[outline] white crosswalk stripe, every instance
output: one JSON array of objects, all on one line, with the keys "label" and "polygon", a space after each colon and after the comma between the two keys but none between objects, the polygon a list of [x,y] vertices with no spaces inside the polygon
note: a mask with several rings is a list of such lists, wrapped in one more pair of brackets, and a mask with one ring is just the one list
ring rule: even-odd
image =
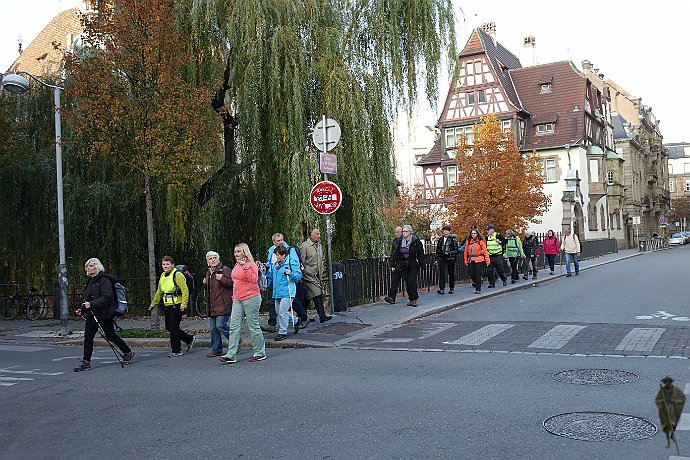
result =
[{"label": "white crosswalk stripe", "polygon": [[453,341],[447,341],[443,344],[462,345],[470,345],[475,346],[480,345],[507,330],[515,326],[514,324],[491,324],[481,328],[458,339]]},{"label": "white crosswalk stripe", "polygon": [[422,335],[417,337],[411,338],[393,338],[382,340],[382,342],[391,343],[405,343],[417,340],[427,339],[428,338],[443,332],[455,326],[457,323],[432,323],[424,325],[422,331]]},{"label": "white crosswalk stripe", "polygon": [[638,351],[643,352],[648,351],[652,351],[666,329],[664,328],[634,328],[624,337],[615,349],[617,351]]},{"label": "white crosswalk stripe", "polygon": [[553,349],[559,349],[563,347],[582,330],[586,328],[586,326],[569,325],[557,325],[543,335],[538,339],[528,346],[528,348]]},{"label": "white crosswalk stripe", "polygon": [[0,386],[12,386],[22,382],[23,381],[32,381],[35,379],[30,378],[10,377],[0,376]]}]

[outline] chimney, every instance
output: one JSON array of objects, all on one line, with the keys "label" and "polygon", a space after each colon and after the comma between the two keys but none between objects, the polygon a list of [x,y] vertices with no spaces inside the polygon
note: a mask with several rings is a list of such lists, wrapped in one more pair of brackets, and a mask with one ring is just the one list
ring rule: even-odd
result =
[{"label": "chimney", "polygon": [[496,26],[495,22],[491,21],[493,22],[488,22],[481,25],[480,28],[490,36],[494,42],[495,45],[496,41]]},{"label": "chimney", "polygon": [[588,60],[583,60],[582,63],[582,68],[584,73],[588,73],[592,68],[592,63]]},{"label": "chimney", "polygon": [[536,40],[534,36],[528,36],[523,38],[523,55],[521,60],[524,66],[527,62],[527,66],[532,66],[537,65]]}]

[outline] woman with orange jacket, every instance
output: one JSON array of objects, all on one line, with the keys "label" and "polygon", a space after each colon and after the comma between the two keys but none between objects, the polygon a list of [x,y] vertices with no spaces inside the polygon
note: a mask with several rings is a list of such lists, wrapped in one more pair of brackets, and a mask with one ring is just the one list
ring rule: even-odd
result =
[{"label": "woman with orange jacket", "polygon": [[466,240],[464,252],[464,259],[465,263],[468,267],[469,274],[475,288],[475,294],[481,293],[481,287],[483,271],[484,266],[490,265],[490,257],[486,248],[485,240],[476,228],[472,228]]}]

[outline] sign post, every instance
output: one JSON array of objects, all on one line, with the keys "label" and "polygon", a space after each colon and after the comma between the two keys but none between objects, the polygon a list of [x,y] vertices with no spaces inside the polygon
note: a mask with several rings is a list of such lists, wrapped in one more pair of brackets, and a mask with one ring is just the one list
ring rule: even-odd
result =
[{"label": "sign post", "polygon": [[[327,249],[329,280],[329,300],[331,316],[335,312],[334,308],[333,293],[333,271],[331,251],[331,227],[330,214],[336,211],[340,205],[342,200],[342,195],[338,186],[334,183],[328,181],[328,176],[325,170],[321,168],[321,161],[319,161],[323,176],[323,181],[315,185],[310,195],[310,202],[316,211],[326,215],[327,243]],[[327,118],[324,113],[321,121],[316,125],[312,134],[312,139],[316,147],[326,154],[336,146],[340,140],[341,132],[339,124],[334,120]],[[337,158],[336,160],[336,173],[337,171]]]}]

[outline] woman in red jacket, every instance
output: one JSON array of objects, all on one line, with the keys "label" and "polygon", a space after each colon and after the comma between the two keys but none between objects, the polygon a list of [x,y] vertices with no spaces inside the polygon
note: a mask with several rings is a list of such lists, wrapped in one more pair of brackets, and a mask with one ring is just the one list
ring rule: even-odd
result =
[{"label": "woman in red jacket", "polygon": [[555,258],[560,252],[560,243],[552,230],[548,230],[547,235],[543,241],[543,250],[548,262],[550,269],[550,275],[554,275],[554,266]]},{"label": "woman in red jacket", "polygon": [[479,233],[477,229],[473,228],[467,238],[464,253],[464,259],[465,263],[468,267],[469,274],[475,288],[475,294],[479,294],[481,291],[482,276],[484,267],[490,265],[490,259],[484,239]]}]

